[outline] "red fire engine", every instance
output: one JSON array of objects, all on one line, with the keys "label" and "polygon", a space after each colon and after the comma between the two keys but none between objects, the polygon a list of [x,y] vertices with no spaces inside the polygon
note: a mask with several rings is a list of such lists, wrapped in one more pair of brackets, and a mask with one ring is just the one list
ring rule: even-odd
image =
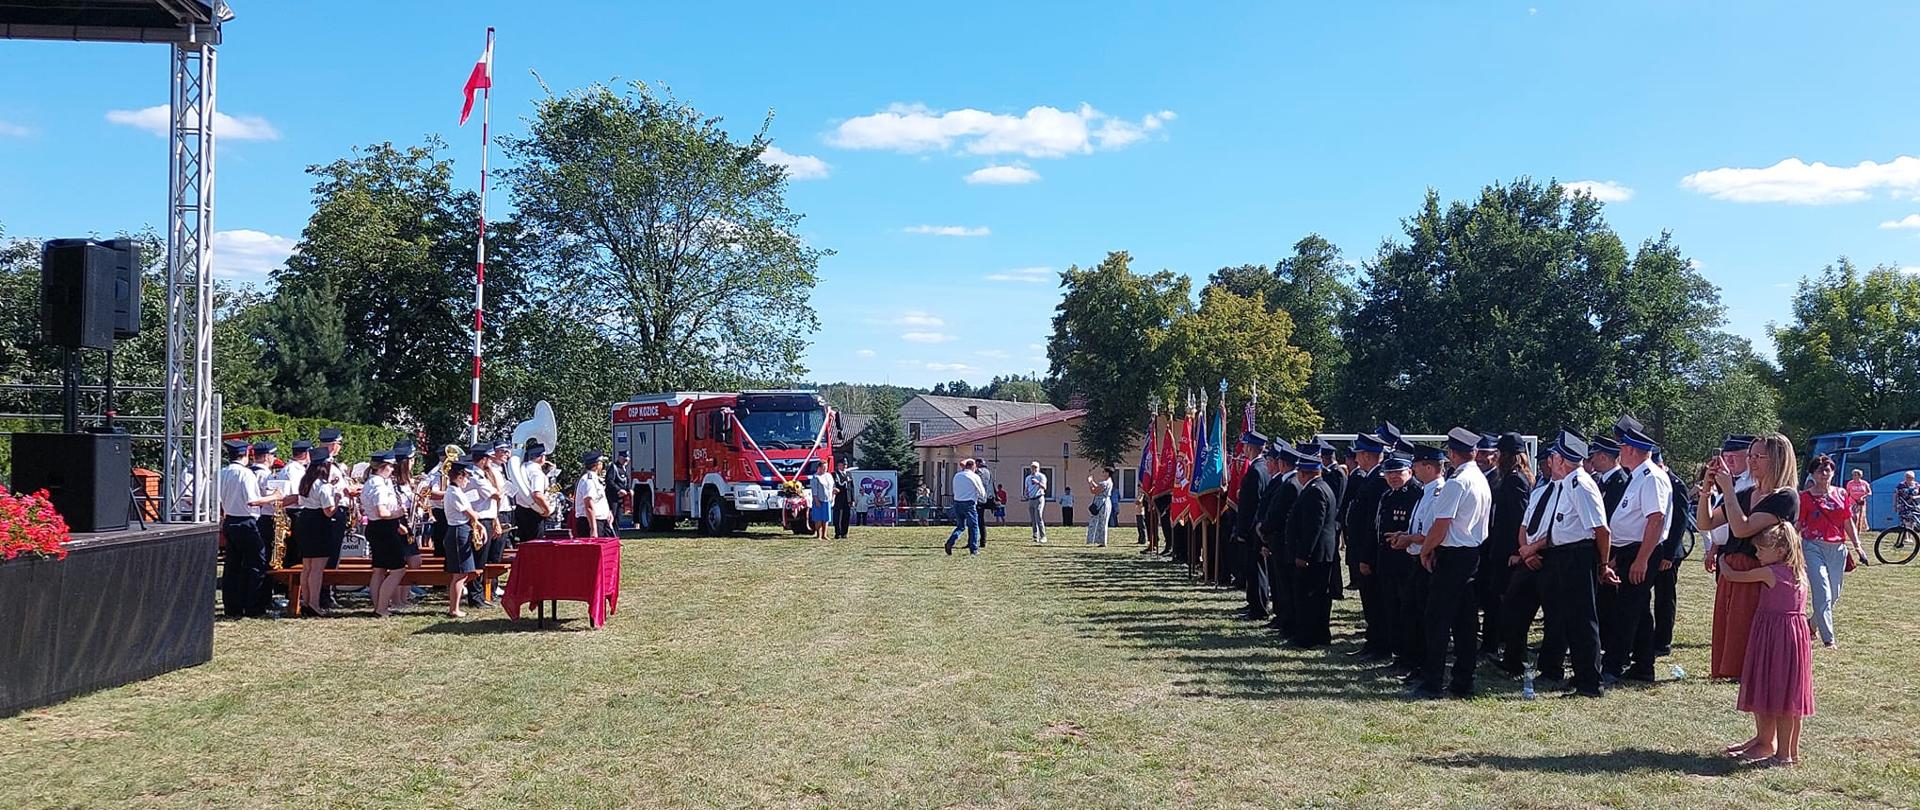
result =
[{"label": "red fire engine", "polygon": [[695,519],[703,535],[741,530],[751,521],[779,521],[785,504],[779,488],[786,480],[805,482],[817,474],[834,474],[830,428],[837,416],[817,392],[800,390],[726,392],[674,392],[643,396],[611,407],[612,448],[631,455],[634,521],[644,531],[666,530],[682,519]]}]

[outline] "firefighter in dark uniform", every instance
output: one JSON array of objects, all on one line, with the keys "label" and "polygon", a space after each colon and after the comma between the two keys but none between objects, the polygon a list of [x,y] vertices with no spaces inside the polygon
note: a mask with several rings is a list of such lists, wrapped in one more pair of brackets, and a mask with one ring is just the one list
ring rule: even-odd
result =
[{"label": "firefighter in dark uniform", "polygon": [[1489,474],[1492,500],[1488,539],[1483,545],[1482,561],[1476,583],[1482,619],[1479,652],[1498,661],[1501,645],[1510,635],[1502,630],[1507,617],[1502,606],[1514,565],[1520,564],[1516,554],[1533,482],[1528,471],[1522,468],[1526,464],[1524,439],[1519,433],[1508,432],[1495,437],[1494,472]]},{"label": "firefighter in dark uniform", "polygon": [[[1339,464],[1339,450],[1324,439],[1316,438],[1310,448],[1303,446],[1301,451],[1318,456],[1321,464],[1321,480],[1328,484],[1335,497],[1336,504],[1345,504],[1349,482],[1347,473]],[[1330,600],[1344,600],[1344,580],[1339,563],[1339,548],[1336,542],[1334,564],[1327,569],[1327,584]],[[1340,513],[1336,507],[1336,519]]]},{"label": "firefighter in dark uniform", "polygon": [[[1267,603],[1267,583],[1260,550],[1259,523],[1262,490],[1269,470],[1267,458],[1263,452],[1252,458],[1240,479],[1236,499],[1233,544],[1238,575],[1246,594],[1247,604],[1241,615],[1247,619],[1264,621],[1268,618]],[[1260,447],[1264,451],[1266,437],[1250,430],[1241,437],[1243,444]]]},{"label": "firefighter in dark uniform", "polygon": [[[1375,517],[1374,586],[1380,635],[1385,652],[1391,655],[1391,667],[1402,676],[1411,672],[1417,659],[1413,654],[1411,630],[1403,618],[1407,608],[1403,601],[1415,563],[1411,555],[1390,545],[1389,536],[1408,531],[1414,511],[1423,495],[1423,489],[1411,473],[1411,456],[1398,451],[1384,455],[1378,471],[1383,487]],[[1374,632],[1370,621],[1369,632]]]},{"label": "firefighter in dark uniform", "polygon": [[1677,611],[1677,576],[1679,568],[1685,557],[1684,538],[1693,527],[1692,516],[1688,509],[1689,491],[1685,483],[1666,466],[1663,453],[1657,449],[1653,454],[1653,460],[1669,478],[1672,502],[1667,513],[1670,517],[1667,536],[1655,553],[1655,570],[1648,575],[1654,580],[1654,616],[1655,656],[1670,656]]},{"label": "firefighter in dark uniform", "polygon": [[1360,434],[1352,445],[1356,466],[1348,476],[1341,511],[1341,523],[1350,577],[1359,592],[1366,639],[1362,646],[1348,655],[1372,660],[1389,656],[1391,645],[1384,629],[1387,622],[1378,615],[1383,603],[1378,594],[1378,535],[1376,531],[1377,512],[1387,487],[1379,469],[1386,445],[1377,434]]},{"label": "firefighter in dark uniform", "polygon": [[1290,618],[1292,593],[1291,588],[1294,584],[1293,567],[1286,548],[1285,529],[1292,505],[1299,493],[1293,475],[1296,458],[1284,441],[1275,439],[1265,452],[1270,461],[1270,475],[1262,494],[1260,528],[1262,561],[1267,574],[1271,613],[1268,626],[1285,634],[1291,627]]},{"label": "firefighter in dark uniform", "polygon": [[1328,570],[1336,565],[1339,498],[1321,475],[1322,457],[1309,445],[1298,449],[1296,484],[1299,492],[1289,513],[1286,534],[1289,561],[1305,586],[1295,589],[1293,597],[1293,629],[1287,646],[1302,649],[1316,648],[1331,643],[1330,617],[1332,590],[1314,585],[1327,582],[1338,574]]},{"label": "firefighter in dark uniform", "polygon": [[1592,477],[1602,493],[1604,507],[1609,520],[1625,494],[1631,479],[1630,472],[1619,464],[1620,447],[1616,440],[1604,435],[1598,435],[1588,443],[1590,457],[1592,461]]}]

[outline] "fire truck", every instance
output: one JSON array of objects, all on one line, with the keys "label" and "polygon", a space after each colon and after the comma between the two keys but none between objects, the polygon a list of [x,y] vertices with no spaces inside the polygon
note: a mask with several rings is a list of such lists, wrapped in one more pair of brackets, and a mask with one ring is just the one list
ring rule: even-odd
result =
[{"label": "fire truck", "polygon": [[719,534],[742,530],[751,522],[781,522],[785,504],[780,488],[785,481],[807,482],[814,475],[833,475],[832,439],[829,435],[838,416],[818,393],[802,389],[731,392],[673,392],[642,396],[611,407],[612,445],[616,452],[626,450],[631,455],[633,520],[642,531],[667,531],[682,519],[694,520],[702,534]]}]

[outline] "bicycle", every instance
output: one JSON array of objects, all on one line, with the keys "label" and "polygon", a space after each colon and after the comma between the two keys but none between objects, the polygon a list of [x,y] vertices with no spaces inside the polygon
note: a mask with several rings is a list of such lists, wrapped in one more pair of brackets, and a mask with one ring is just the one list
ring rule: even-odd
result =
[{"label": "bicycle", "polygon": [[1877,559],[1883,564],[1904,564],[1910,562],[1920,551],[1920,514],[1907,514],[1901,516],[1900,524],[1881,532],[1875,541],[1874,552]]}]

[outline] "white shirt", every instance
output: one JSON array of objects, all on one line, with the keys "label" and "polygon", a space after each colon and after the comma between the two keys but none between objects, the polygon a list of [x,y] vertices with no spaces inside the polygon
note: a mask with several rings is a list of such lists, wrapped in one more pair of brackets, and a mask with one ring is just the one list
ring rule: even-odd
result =
[{"label": "white shirt", "polygon": [[446,491],[443,507],[447,523],[451,526],[466,525],[470,523],[466,512],[472,509],[471,499],[474,497],[464,487],[451,487]]},{"label": "white shirt", "polygon": [[464,488],[469,495],[471,508],[482,519],[496,519],[498,510],[495,498],[496,492],[485,470],[477,468],[469,476]]},{"label": "white shirt", "polygon": [[1432,520],[1453,518],[1442,544],[1442,548],[1476,548],[1487,539],[1491,506],[1491,491],[1485,476],[1475,464],[1461,466],[1451,479],[1444,479],[1445,485],[1439,488]]},{"label": "white shirt", "polygon": [[1670,516],[1671,483],[1666,473],[1648,459],[1632,471],[1628,486],[1609,524],[1612,547],[1630,546],[1642,542],[1652,515],[1661,514],[1661,518],[1655,544],[1664,539]]},{"label": "white shirt", "polygon": [[[1708,532],[1707,536],[1709,549],[1726,543],[1730,538],[1730,524],[1723,523]],[[1753,489],[1755,484],[1749,471],[1744,471],[1735,480],[1735,494]],[[1723,503],[1725,496],[1720,494],[1714,498],[1712,503],[1717,506]]]},{"label": "white shirt", "polygon": [[[1423,496],[1417,504],[1409,523],[1408,532],[1418,538],[1424,538],[1437,518],[1437,494],[1446,479],[1437,477],[1434,481],[1422,485]],[[1423,542],[1417,540],[1405,549],[1411,555],[1419,555],[1423,550]]]},{"label": "white shirt", "polygon": [[436,466],[422,479],[422,484],[428,493],[428,502],[431,507],[444,509],[444,496],[437,496],[432,494],[436,488],[440,487],[442,478],[440,468]]},{"label": "white shirt", "polygon": [[351,505],[352,496],[347,493],[347,486],[348,482],[345,469],[343,464],[335,463],[330,466],[327,482],[330,486],[334,501],[333,505],[340,508],[345,508]]},{"label": "white shirt", "polygon": [[258,476],[243,463],[234,462],[221,469],[218,479],[221,507],[223,515],[230,518],[256,518],[255,509],[250,502],[261,498]]},{"label": "white shirt", "polygon": [[597,476],[590,472],[582,475],[576,485],[574,496],[575,516],[580,517],[588,517],[595,520],[611,520],[611,514],[604,490],[604,485]]},{"label": "white shirt", "polygon": [[1063,507],[1072,507],[1074,504],[1074,495],[1069,491],[1062,494],[1057,500],[1059,505]]},{"label": "white shirt", "polygon": [[834,490],[833,483],[830,476],[816,472],[809,480],[809,485],[813,504],[818,505],[830,503]]},{"label": "white shirt", "polygon": [[1046,476],[1038,471],[1030,474],[1024,479],[1025,497],[1029,500],[1044,500],[1047,483]]},{"label": "white shirt", "polygon": [[363,488],[359,499],[362,515],[369,521],[403,517],[402,506],[395,486],[390,480],[382,476],[370,476]]},{"label": "white shirt", "polygon": [[330,480],[320,480],[313,483],[306,493],[302,494],[300,504],[302,508],[318,510],[336,506],[337,501],[335,488]]},{"label": "white shirt", "polygon": [[962,470],[954,475],[952,488],[954,500],[958,502],[978,502],[983,500],[987,497],[988,491],[977,474],[970,470]]},{"label": "white shirt", "polygon": [[493,462],[494,467],[500,471],[501,485],[501,494],[505,497],[501,504],[502,508],[510,509],[515,503],[520,489],[521,482],[518,468],[522,465],[519,459],[509,455],[505,462],[496,458]]},{"label": "white shirt", "polygon": [[1595,536],[1594,529],[1607,523],[1604,514],[1604,499],[1596,483],[1583,470],[1575,469],[1572,473],[1546,488],[1554,499],[1549,507],[1550,512],[1543,521],[1545,531],[1551,533],[1550,545],[1556,547],[1589,540]]},{"label": "white shirt", "polygon": [[[287,483],[285,476],[286,466],[278,471],[273,470],[270,465],[263,465],[261,469],[254,470],[259,480],[259,486],[262,497],[271,496],[286,491]],[[255,514],[259,516],[274,516],[276,512],[276,505],[269,503],[255,508]]]},{"label": "white shirt", "polygon": [[520,466],[524,487],[522,492],[516,497],[515,504],[530,509],[535,508],[533,493],[545,493],[549,486],[549,479],[544,469],[538,465],[522,463]]}]

